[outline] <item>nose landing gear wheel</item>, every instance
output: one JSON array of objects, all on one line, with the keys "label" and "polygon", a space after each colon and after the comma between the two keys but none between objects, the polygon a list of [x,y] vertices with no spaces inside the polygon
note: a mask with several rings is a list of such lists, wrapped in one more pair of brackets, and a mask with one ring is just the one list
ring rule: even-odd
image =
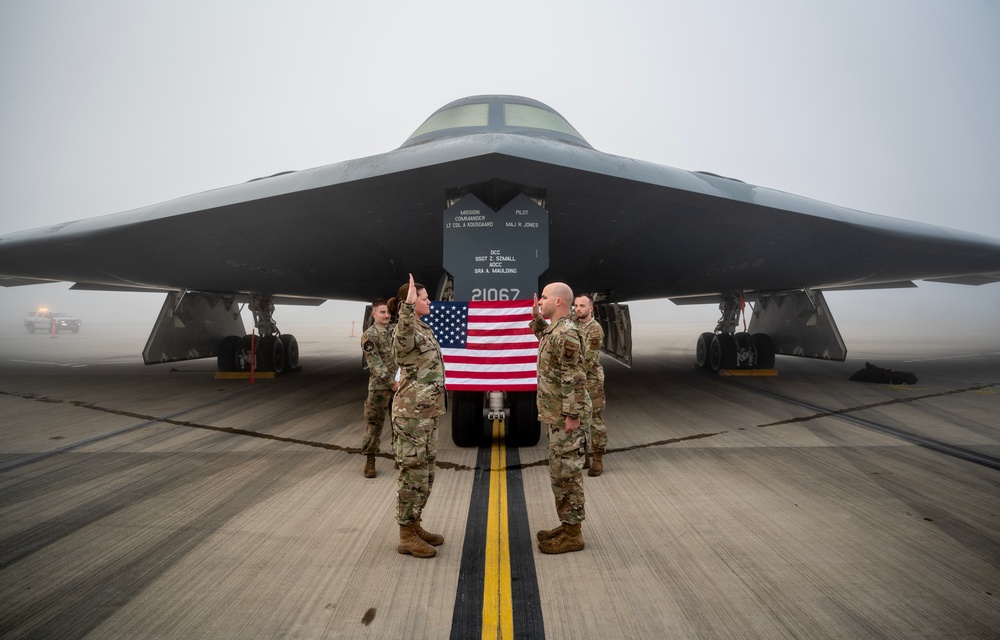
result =
[{"label": "nose landing gear wheel", "polygon": [[507,442],[514,447],[531,447],[537,444],[540,438],[541,426],[538,420],[538,413],[536,401],[537,395],[532,392],[509,392],[510,411],[509,424],[506,435]]},{"label": "nose landing gear wheel", "polygon": [[457,391],[452,394],[451,400],[452,422],[452,440],[458,447],[478,447],[481,443],[486,442],[484,419],[484,393],[480,391]]}]

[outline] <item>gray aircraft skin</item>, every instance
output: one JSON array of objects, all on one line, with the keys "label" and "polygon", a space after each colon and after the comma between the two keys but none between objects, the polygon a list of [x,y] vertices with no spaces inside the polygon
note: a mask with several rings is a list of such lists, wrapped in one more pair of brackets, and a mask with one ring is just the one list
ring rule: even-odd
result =
[{"label": "gray aircraft skin", "polygon": [[[11,286],[48,281],[74,281],[76,288],[196,292],[221,300],[263,295],[274,301],[368,300],[377,295],[392,295],[410,272],[431,288],[444,280],[442,213],[461,197],[471,193],[495,212],[522,193],[548,211],[549,263],[541,281],[564,281],[609,303],[658,298],[704,302],[808,292],[810,298],[823,289],[913,286],[914,279],[977,285],[1000,280],[1000,239],[857,211],[703,172],[687,171],[597,151],[556,112],[540,102],[517,96],[490,95],[460,99],[437,110],[399,149],[378,155],[273,176],[115,214],[0,236],[0,284]],[[780,346],[777,352],[843,359],[841,353]],[[724,319],[714,333],[732,332],[735,323]],[[776,333],[795,313],[769,325]]]}]

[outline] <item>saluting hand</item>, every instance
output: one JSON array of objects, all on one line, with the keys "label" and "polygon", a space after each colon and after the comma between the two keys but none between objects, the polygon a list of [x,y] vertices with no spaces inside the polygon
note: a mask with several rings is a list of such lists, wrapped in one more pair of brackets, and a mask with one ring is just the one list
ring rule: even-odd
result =
[{"label": "saluting hand", "polygon": [[532,315],[533,319],[537,320],[542,318],[540,311],[539,302],[538,297],[536,292],[533,296],[533,300]]},{"label": "saluting hand", "polygon": [[414,278],[411,272],[409,275],[409,285],[405,302],[411,305],[416,303],[417,297],[417,292],[415,286]]}]

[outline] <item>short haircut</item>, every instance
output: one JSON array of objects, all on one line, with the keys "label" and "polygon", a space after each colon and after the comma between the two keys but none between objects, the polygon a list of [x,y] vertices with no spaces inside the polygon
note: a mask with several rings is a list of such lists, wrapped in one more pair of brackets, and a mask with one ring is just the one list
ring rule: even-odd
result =
[{"label": "short haircut", "polygon": [[572,306],[574,298],[572,289],[565,283],[558,282],[556,283],[552,283],[552,296],[564,300],[567,306]]},{"label": "short haircut", "polygon": [[372,309],[382,306],[387,305],[387,300],[381,297],[377,297],[372,300],[371,305]]}]

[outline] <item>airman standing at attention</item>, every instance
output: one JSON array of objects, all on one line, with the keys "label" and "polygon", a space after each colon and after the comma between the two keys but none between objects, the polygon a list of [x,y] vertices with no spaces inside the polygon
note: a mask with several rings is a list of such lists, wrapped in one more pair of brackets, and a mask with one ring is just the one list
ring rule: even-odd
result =
[{"label": "airman standing at attention", "polygon": [[371,305],[374,323],[364,331],[361,340],[361,345],[365,361],[369,370],[368,394],[364,406],[364,417],[367,424],[362,446],[362,452],[367,458],[363,473],[365,478],[376,478],[375,459],[380,449],[380,439],[386,416],[398,384],[394,379],[397,369],[392,351],[392,336],[394,327],[390,322],[390,315],[386,300],[376,297]]},{"label": "airman standing at attention", "polygon": [[604,340],[604,331],[601,325],[593,316],[593,297],[585,293],[577,296],[574,302],[575,319],[582,336],[584,344],[584,361],[587,391],[591,398],[593,410],[591,421],[589,425],[589,438],[593,453],[593,461],[589,466],[589,451],[585,463],[585,468],[589,467],[588,475],[593,477],[601,475],[603,471],[603,457],[607,441],[607,429],[602,416],[603,409],[605,405],[604,371],[600,361],[600,350]]},{"label": "airman standing at attention", "polygon": [[430,302],[426,289],[415,282],[411,273],[409,280],[389,302],[389,313],[398,312],[398,321],[393,337],[393,353],[397,364],[401,369],[401,381],[393,400],[392,416],[394,452],[399,469],[396,518],[400,528],[399,553],[426,559],[436,554],[434,547],[443,544],[443,536],[425,531],[421,525],[421,516],[434,482],[439,416],[445,412],[445,374],[441,349],[429,326],[420,321],[420,317],[430,314]]},{"label": "airman standing at attention", "polygon": [[585,501],[582,473],[586,448],[586,434],[580,422],[589,420],[591,402],[586,390],[586,378],[583,366],[584,345],[581,335],[572,318],[573,292],[567,284],[551,283],[535,298],[531,328],[539,339],[537,370],[537,401],[539,420],[545,427],[548,439],[550,478],[560,524],[556,529],[538,531],[539,549],[542,553],[555,554],[583,550],[582,522],[585,518]]}]

